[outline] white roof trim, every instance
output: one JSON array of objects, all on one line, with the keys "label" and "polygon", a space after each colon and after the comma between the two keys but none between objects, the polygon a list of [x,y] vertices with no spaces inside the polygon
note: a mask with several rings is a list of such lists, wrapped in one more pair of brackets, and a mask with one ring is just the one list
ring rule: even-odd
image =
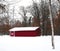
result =
[{"label": "white roof trim", "polygon": [[35,30],[40,27],[16,27],[9,30],[10,31],[28,31]]}]

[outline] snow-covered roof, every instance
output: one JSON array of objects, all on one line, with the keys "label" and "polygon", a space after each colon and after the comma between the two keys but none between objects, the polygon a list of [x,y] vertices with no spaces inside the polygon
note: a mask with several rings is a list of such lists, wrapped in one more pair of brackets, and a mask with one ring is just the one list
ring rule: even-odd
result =
[{"label": "snow-covered roof", "polygon": [[28,31],[35,30],[40,27],[16,27],[9,30],[10,31]]}]

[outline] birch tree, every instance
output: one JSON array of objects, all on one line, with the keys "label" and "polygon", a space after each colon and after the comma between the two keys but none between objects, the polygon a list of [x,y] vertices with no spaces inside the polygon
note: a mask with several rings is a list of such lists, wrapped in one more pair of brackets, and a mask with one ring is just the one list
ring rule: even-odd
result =
[{"label": "birch tree", "polygon": [[50,16],[51,27],[52,33],[52,45],[53,49],[55,49],[54,40],[54,29],[53,22],[53,18],[52,20],[53,15],[51,7],[51,0],[49,0],[49,4]]}]

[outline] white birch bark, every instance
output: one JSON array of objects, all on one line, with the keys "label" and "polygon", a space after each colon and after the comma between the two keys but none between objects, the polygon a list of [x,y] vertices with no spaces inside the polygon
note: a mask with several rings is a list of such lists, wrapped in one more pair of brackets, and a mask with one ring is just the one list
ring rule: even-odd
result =
[{"label": "white birch bark", "polygon": [[52,16],[53,12],[52,14],[51,4],[51,0],[49,0],[49,4],[50,16],[51,27],[52,33],[52,37],[51,42],[52,40],[52,45],[53,49],[55,49],[54,40],[54,30],[53,21],[52,17],[54,16]]}]

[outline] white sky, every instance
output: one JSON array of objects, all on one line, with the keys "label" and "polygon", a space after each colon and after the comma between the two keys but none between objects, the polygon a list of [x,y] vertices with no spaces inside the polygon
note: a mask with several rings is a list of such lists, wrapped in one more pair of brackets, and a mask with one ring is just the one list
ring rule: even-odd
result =
[{"label": "white sky", "polygon": [[[10,4],[15,5],[21,6],[19,5],[24,6],[26,6],[24,7],[31,5],[32,4],[32,0],[7,0]],[[58,0],[51,0],[52,2],[56,2]],[[38,2],[42,0],[33,0],[37,2]],[[45,0],[47,1],[49,0]],[[14,4],[12,4],[12,3],[13,3]]]},{"label": "white sky", "polygon": [[[31,4],[31,0],[10,0],[9,4],[10,3],[12,5],[15,5],[18,6],[16,5],[21,6],[25,6],[26,8],[26,6]],[[12,4],[12,3],[13,3],[14,4]]]}]

